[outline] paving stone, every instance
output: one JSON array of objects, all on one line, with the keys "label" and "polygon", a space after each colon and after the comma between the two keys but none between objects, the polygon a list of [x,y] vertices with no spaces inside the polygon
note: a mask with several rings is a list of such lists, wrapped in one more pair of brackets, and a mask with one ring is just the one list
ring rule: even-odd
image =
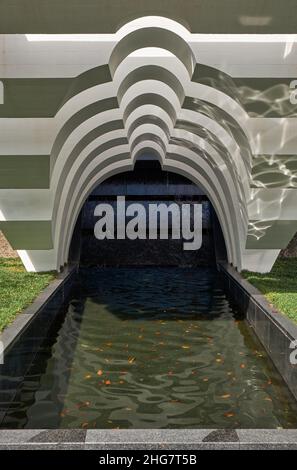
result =
[{"label": "paving stone", "polygon": [[30,442],[43,442],[48,443],[55,442],[59,442],[63,443],[68,442],[74,443],[85,442],[86,430],[74,429],[70,430],[66,430],[52,429],[54,430],[43,431],[38,434],[33,436],[30,440]]}]

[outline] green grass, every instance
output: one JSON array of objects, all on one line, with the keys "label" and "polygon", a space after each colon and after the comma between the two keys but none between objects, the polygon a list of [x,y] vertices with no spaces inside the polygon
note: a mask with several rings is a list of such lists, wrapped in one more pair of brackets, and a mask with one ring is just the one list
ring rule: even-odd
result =
[{"label": "green grass", "polygon": [[17,314],[19,313],[33,301],[37,296],[49,283],[54,277],[54,273],[43,273],[39,274],[35,273],[27,273],[24,268],[21,261],[17,258],[0,258],[0,331],[1,331],[14,320]]},{"label": "green grass", "polygon": [[243,277],[247,279],[252,284],[262,292],[271,304],[294,321],[297,322],[297,258],[284,258],[276,261],[276,262],[271,272],[267,274],[261,274],[245,271],[242,272]]}]

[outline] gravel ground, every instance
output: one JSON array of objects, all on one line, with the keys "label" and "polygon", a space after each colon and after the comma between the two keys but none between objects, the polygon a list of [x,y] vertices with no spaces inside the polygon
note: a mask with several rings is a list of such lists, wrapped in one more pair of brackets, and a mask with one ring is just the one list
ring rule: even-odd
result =
[{"label": "gravel ground", "polygon": [[289,244],[288,247],[282,250],[280,256],[283,257],[287,258],[288,257],[297,257],[297,232]]},{"label": "gravel ground", "polygon": [[12,258],[18,257],[18,256],[17,252],[13,250],[0,230],[0,257],[7,258],[9,258],[14,257]]}]

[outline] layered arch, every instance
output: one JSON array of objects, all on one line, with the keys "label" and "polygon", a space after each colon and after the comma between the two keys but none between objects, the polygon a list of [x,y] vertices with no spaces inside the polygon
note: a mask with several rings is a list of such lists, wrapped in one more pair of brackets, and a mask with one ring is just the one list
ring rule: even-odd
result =
[{"label": "layered arch", "polygon": [[157,27],[144,27],[127,34],[123,39],[121,39],[115,47],[112,53],[109,61],[109,65],[112,76],[114,76],[116,70],[122,61],[129,55],[136,50],[151,47],[166,49],[178,58],[184,65],[188,72],[190,79],[194,71],[195,59],[193,52],[187,42],[180,36],[170,30]]},{"label": "layered arch", "polygon": [[[216,69],[207,70],[191,50],[191,33],[184,27],[171,20],[155,22],[148,26],[148,21],[138,20],[122,27],[117,33],[117,40],[107,64],[96,67],[75,78],[54,119],[54,137],[51,148],[49,186],[47,196],[51,211],[47,226],[47,234],[44,258],[49,260],[49,268],[58,270],[67,262],[70,242],[76,219],[85,199],[95,186],[113,174],[132,169],[138,156],[149,149],[158,159],[164,169],[181,174],[202,187],[212,203],[219,219],[225,239],[229,262],[240,270],[247,264],[249,227],[250,222],[251,180],[253,156],[257,151],[254,126],[242,103],[232,78]],[[133,52],[149,48],[156,48],[170,52],[168,61],[152,55],[130,57]],[[25,256],[30,256],[33,265],[34,254],[30,249]],[[40,250],[36,250],[36,259],[41,257]],[[204,79],[203,73],[209,74],[208,80]],[[20,245],[16,247],[24,251],[26,247]],[[37,217],[36,224],[42,221]]]},{"label": "layered arch", "polygon": [[[157,154],[162,164],[186,174],[204,187],[218,214],[226,241],[229,261],[241,268],[240,250],[247,230],[247,218],[244,203],[247,190],[248,178],[244,161],[234,128],[234,122],[238,127],[238,116],[231,116],[223,109],[223,125],[218,124],[217,120],[220,108],[215,104],[209,103],[210,112],[200,106],[204,112],[200,113],[195,106],[190,106],[186,93],[187,84],[182,83],[172,71],[155,64],[147,64],[129,70],[118,83],[115,102],[112,97],[94,101],[67,121],[59,135],[64,135],[64,142],[58,140],[53,147],[53,155],[63,154],[63,147],[67,149],[63,157],[64,167],[58,176],[59,184],[55,194],[54,215],[54,243],[57,247],[57,263],[65,263],[75,221],[84,200],[97,182],[108,177],[111,173],[124,168],[132,169],[136,156],[145,149],[149,148]],[[184,65],[188,75],[189,88],[195,65],[193,53],[185,40],[174,33],[161,28],[143,28],[129,33],[121,39],[112,52],[109,64],[112,77],[131,52],[144,47],[161,47],[168,50]],[[124,130],[121,138],[110,138],[110,126],[116,122],[119,129]],[[72,147],[64,143],[71,142],[71,134],[78,136],[83,126],[87,129],[78,143],[72,142]],[[131,119],[132,114],[145,107],[150,107],[150,113]],[[105,113],[109,113],[110,121],[100,126],[94,126]],[[238,134],[242,141],[246,136],[245,130],[241,128]],[[112,120],[111,116],[115,109],[120,119]],[[231,235],[230,228],[235,217],[236,223],[235,229]],[[171,157],[169,163],[168,153],[174,147],[179,153],[170,153]],[[63,219],[64,223],[63,230],[59,229]],[[153,92],[150,87],[156,82]],[[197,100],[201,99],[198,93]]]}]

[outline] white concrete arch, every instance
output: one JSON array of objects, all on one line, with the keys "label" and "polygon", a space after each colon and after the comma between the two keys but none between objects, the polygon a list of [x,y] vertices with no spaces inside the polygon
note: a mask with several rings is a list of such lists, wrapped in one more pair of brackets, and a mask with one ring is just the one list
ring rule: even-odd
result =
[{"label": "white concrete arch", "polygon": [[[226,176],[223,171],[217,171],[216,165],[210,165],[206,159],[190,149],[182,147],[182,152],[180,146],[170,144],[168,150],[169,157],[173,154],[177,155],[177,159],[179,155],[186,156],[187,162],[195,171],[196,182],[201,180],[201,169],[204,169],[206,175],[204,180],[208,181],[208,186],[207,195],[211,201],[216,212],[220,214],[219,218],[222,230],[224,234],[226,246],[228,254],[228,259],[237,267],[241,267],[241,249],[245,240],[244,235],[245,231],[239,213],[239,202],[233,185],[229,186],[231,182]],[[202,183],[196,183],[201,186]]]},{"label": "white concrete arch", "polygon": [[163,149],[158,142],[150,140],[146,140],[145,137],[143,140],[135,145],[132,152],[131,151],[131,156],[133,163],[137,160],[138,156],[145,151],[148,150],[152,151],[156,156],[157,154],[161,167],[163,164],[163,162],[166,156],[166,154]]},{"label": "white concrete arch", "polygon": [[[241,127],[250,143],[252,146],[252,138],[251,119],[247,113],[241,105],[235,100],[220,90],[214,88],[208,85],[190,82],[184,85],[185,89],[186,96],[193,98],[194,100],[200,97],[203,100],[220,108],[230,115],[237,123]],[[253,154],[255,149],[252,147]]]},{"label": "white concrete arch", "polygon": [[181,103],[178,96],[176,92],[166,84],[160,81],[154,80],[143,80],[145,81],[138,82],[130,87],[123,96],[120,103],[120,109],[125,109],[132,100],[137,96],[146,94],[148,90],[153,90],[153,93],[164,97],[170,102],[177,112],[181,109]]},{"label": "white concrete arch", "polygon": [[[144,145],[148,145],[147,141],[145,144],[144,142]],[[160,137],[161,137],[161,136],[160,135]],[[164,137],[164,136],[163,135],[163,137]],[[138,150],[138,149],[137,148],[137,150]]]},{"label": "white concrete arch", "polygon": [[[87,195],[91,193],[96,186],[106,179],[116,174],[126,171],[133,170],[133,161],[128,153],[126,158],[121,161],[104,166],[91,181],[86,189],[84,187],[84,193],[79,193],[79,197],[75,201],[75,207],[70,217],[69,215],[65,224],[65,229],[59,233],[58,241],[59,240],[57,256],[57,261],[62,265],[67,262],[68,258],[69,248],[73,231],[80,211],[86,199]],[[73,200],[70,207],[73,207],[74,203]]]},{"label": "white concrete arch", "polygon": [[[251,179],[252,157],[261,149],[275,147],[275,136],[271,145],[268,141],[273,133],[264,119],[258,121],[250,117],[231,89],[225,92],[215,87],[216,81],[210,82],[213,86],[199,83],[199,56],[194,56],[191,46],[191,33],[183,26],[171,20],[146,17],[129,23],[118,30],[115,44],[108,63],[85,72],[77,77],[63,104],[51,122],[51,174],[47,205],[54,248],[50,250],[52,263],[57,269],[68,260],[68,253],[72,232],[80,209],[86,197],[94,187],[110,175],[133,168],[136,158],[147,148],[156,154],[163,168],[186,176],[204,189],[217,213],[225,239],[229,261],[240,270],[248,257],[246,246],[250,213],[248,207],[251,197]],[[283,151],[295,148],[295,140],[284,135],[287,126],[280,127],[279,120],[275,120],[274,133],[282,138],[279,145]],[[170,52],[164,57],[151,55],[150,47]],[[261,129],[261,140],[257,139],[257,129]],[[135,51],[147,52],[142,58]],[[39,212],[34,208],[37,222]]]},{"label": "white concrete arch", "polygon": [[[106,133],[93,140],[81,150],[78,156],[73,163],[69,169],[66,173],[66,179],[63,180],[63,184],[59,187],[59,191],[56,189],[54,194],[55,198],[53,208],[53,214],[52,218],[53,222],[53,230],[55,231],[57,226],[59,227],[62,222],[63,218],[59,212],[63,207],[63,203],[70,189],[71,182],[74,177],[76,173],[77,169],[83,168],[84,162],[91,153],[97,148],[108,142],[112,142],[120,138],[126,138],[126,133],[124,129],[120,130],[117,129]],[[129,152],[129,146],[127,141],[126,147],[126,151]]]},{"label": "white concrete arch", "polygon": [[[184,121],[190,125],[188,126],[196,126],[205,130],[207,130],[216,137],[225,148],[226,150],[225,154],[226,158],[230,159],[230,163],[236,170],[236,177],[241,180],[244,191],[244,196],[248,198],[250,193],[249,182],[249,175],[243,161],[241,153],[241,149],[233,137],[218,123],[204,115],[195,111],[185,110],[182,109],[179,114],[179,119]],[[180,130],[168,125],[168,127],[172,136],[175,134],[177,138]],[[133,122],[130,120],[128,129],[132,126]],[[150,132],[149,127],[147,127],[147,132]],[[136,130],[134,132],[135,135]]]},{"label": "white concrete arch", "polygon": [[[62,166],[66,164],[67,158],[87,133],[89,133],[96,128],[99,120],[100,125],[106,118],[107,120],[107,115],[117,118],[121,117],[120,111],[118,110],[111,110],[94,116],[81,124],[76,128],[73,129],[72,133],[68,136],[61,149],[58,159],[61,162]],[[59,184],[59,174],[64,170],[57,164],[54,169],[55,183],[52,187],[53,192],[59,195],[59,190],[57,193],[57,188]],[[94,143],[90,142],[87,147],[85,151],[85,156],[90,150],[91,152],[93,146],[99,145],[99,139],[101,143],[102,142],[109,137],[104,134]],[[54,212],[53,217],[54,227],[56,224],[56,217]],[[63,188],[67,188],[67,184],[65,187],[64,181],[60,184],[63,184]],[[55,209],[56,203],[54,206],[54,211]],[[122,136],[124,135],[122,132]]]},{"label": "white concrete arch", "polygon": [[[63,162],[65,162],[65,158],[66,158],[64,154],[61,158]],[[56,170],[56,173],[54,173],[55,178],[56,176],[56,175],[59,170],[60,169]],[[120,112],[118,115],[119,119],[120,117]],[[113,113],[113,110],[109,111],[112,113]],[[100,117],[103,118],[102,120],[104,120],[104,119],[103,116]],[[75,129],[75,133],[77,130],[78,129]],[[99,114],[98,117],[100,120]],[[186,110],[189,112],[191,111]],[[54,177],[53,179],[55,179]]]},{"label": "white concrete arch", "polygon": [[[185,66],[191,76],[194,65],[193,55],[189,46],[183,39],[168,29],[156,28],[140,28],[138,31],[137,28],[131,32],[127,33],[127,35],[122,37],[115,47],[111,55],[109,64],[113,74],[119,65],[124,60],[131,50],[136,50],[134,38],[138,38],[137,45],[137,49],[141,44],[145,47],[153,45],[158,41],[162,42],[163,47],[165,44],[166,49],[174,51],[179,59]],[[55,174],[55,168],[52,178],[55,181],[56,174],[59,169],[58,167]],[[59,153],[58,158],[63,160],[63,151]],[[155,35],[147,34],[155,31]],[[65,106],[69,108],[69,102],[67,102]],[[60,115],[64,114],[60,109]],[[57,167],[56,161],[55,167]]]},{"label": "white concrete arch", "polygon": [[[67,137],[67,139],[62,148],[58,158],[64,165],[67,160],[67,154],[69,155],[71,152],[71,146],[74,147],[78,142],[78,137],[83,135],[92,129],[92,123],[97,124],[102,123],[109,119],[121,119],[121,110],[115,109],[117,110],[110,110],[93,116],[86,121],[79,125],[79,127],[74,129],[71,135]],[[59,164],[55,165],[53,174],[54,178],[53,189],[55,189],[55,185],[58,180],[58,176],[60,169]],[[219,126],[214,121],[211,123],[217,133]],[[220,128],[220,132],[226,136],[230,141],[230,135],[229,137],[224,129]],[[201,114],[201,119],[209,123],[211,120]],[[241,164],[241,160],[239,157],[236,162],[237,166]],[[184,114],[188,113],[189,115],[192,111],[184,111]],[[196,114],[195,116],[195,120],[197,120]],[[234,153],[233,149],[230,150]],[[204,123],[205,128],[205,122]]]},{"label": "white concrete arch", "polygon": [[169,29],[156,26],[147,26],[133,31],[122,37],[115,46],[111,54],[109,61],[109,65],[112,77],[113,77],[118,67],[123,60],[134,51],[145,48],[152,47],[166,49],[178,58],[183,63],[187,70],[190,77],[192,76],[196,61],[193,53],[187,41],[177,34]]},{"label": "white concrete arch", "polygon": [[[155,148],[162,156],[162,158],[165,162],[166,160],[165,154],[162,151],[162,150],[156,142],[146,141],[145,140],[139,144],[134,150],[134,155],[136,155],[142,149],[140,148],[145,148],[149,146],[152,148]],[[197,160],[200,158],[196,156],[198,155],[191,152],[192,154],[192,162],[197,165]],[[205,165],[209,166],[204,160],[203,164],[205,167]],[[231,225],[231,219],[229,219],[228,224]],[[100,162],[102,165],[102,154],[101,156]],[[219,184],[217,181],[216,185],[218,188]],[[178,151],[181,152],[181,148],[178,148]],[[185,152],[189,152],[188,148],[187,150],[186,148]],[[113,151],[109,153],[113,153]],[[76,186],[79,187],[80,185]],[[132,157],[133,159],[133,154]]]},{"label": "white concrete arch", "polygon": [[[97,100],[98,96],[106,98],[115,96],[117,87],[114,82],[109,82],[88,88],[87,88],[76,95],[72,96],[59,110],[54,119],[54,124],[55,134],[57,135],[60,130],[68,119],[85,106]],[[207,94],[205,90],[207,87],[211,94],[219,94],[222,98],[221,106],[227,110],[227,102],[233,102],[233,105],[243,112],[242,108],[228,96],[219,91],[201,84],[192,84],[196,87],[202,88],[201,96],[205,98]],[[175,61],[174,66],[171,63],[171,71],[177,68],[178,61]],[[221,104],[216,100],[209,100],[219,105]],[[186,89],[187,84],[185,80],[183,80],[184,86]],[[165,66],[170,70],[169,63]],[[231,111],[229,115],[233,115]],[[37,122],[33,125],[36,126]],[[152,62],[155,62],[152,58]]]},{"label": "white concrete arch", "polygon": [[[233,173],[236,169],[236,165],[234,165],[234,161],[225,161],[220,155],[207,141],[190,132],[183,129],[172,129],[170,133],[171,137],[181,139],[185,139],[189,144],[193,145],[202,150],[206,150],[210,156],[214,154],[213,163],[217,166],[223,177],[224,169],[226,169],[225,173],[227,173],[229,177],[229,184],[234,190],[231,196],[231,200],[238,199],[238,203],[241,208],[241,217],[244,217],[245,222],[247,219],[247,208],[245,202],[246,201],[245,196],[250,195],[243,193],[240,183],[238,183],[238,173]],[[164,142],[168,142],[167,136],[163,130],[158,130],[157,126],[148,123],[147,125],[143,125],[136,128],[130,138],[130,142],[135,138],[143,133],[143,134],[153,132],[160,137],[164,136]],[[228,134],[228,139],[231,139]]]},{"label": "white concrete arch", "polygon": [[88,87],[77,94],[74,95],[65,102],[60,108],[54,118],[55,122],[55,132],[56,138],[63,129],[66,123],[77,113],[87,106],[101,99],[115,98],[116,94],[116,88],[114,82],[109,82]]},{"label": "white concrete arch", "polygon": [[232,159],[238,171],[238,174],[242,176],[246,180],[248,177],[248,172],[247,163],[250,167],[250,162],[245,162],[244,157],[241,153],[241,149],[237,142],[231,134],[218,122],[199,112],[186,109],[182,109],[179,116],[179,119],[191,122],[197,124],[206,129],[216,136],[216,137],[226,148],[230,153]]},{"label": "white concrete arch", "polygon": [[138,61],[136,63],[128,57],[117,70],[116,76],[114,79],[114,83],[117,90],[117,97],[120,104],[124,95],[128,90],[132,86],[143,81],[152,80],[162,82],[170,87],[178,96],[180,103],[184,102],[185,94],[183,82],[189,80],[186,69],[179,66],[181,64],[173,57],[170,62],[157,61],[150,58],[149,63],[145,62],[142,64]]},{"label": "white concrete arch", "polygon": [[202,178],[198,171],[194,173],[190,165],[186,166],[180,162],[173,161],[169,158],[167,158],[163,166],[164,170],[172,171],[181,175],[187,178],[196,184],[204,190],[209,199],[213,206],[219,221],[223,234],[226,247],[227,254],[227,258],[228,262],[234,265],[237,269],[241,270],[242,261],[241,257],[237,260],[234,254],[234,248],[230,239],[230,230],[224,224],[224,216],[220,208],[220,201],[212,192],[207,181]]},{"label": "white concrete arch", "polygon": [[144,116],[154,116],[158,119],[162,120],[169,129],[173,129],[173,123],[171,118],[167,112],[158,106],[154,105],[146,104],[148,105],[142,105],[135,109],[127,118],[125,122],[125,128],[128,132],[130,128],[136,121]]},{"label": "white concrete arch", "polygon": [[[83,192],[77,192],[76,200],[72,204],[72,210],[69,206],[69,212],[71,215],[67,218],[66,225],[66,229],[64,233],[63,242],[60,239],[60,244],[63,248],[64,254],[64,260],[66,262],[73,229],[79,212],[87,196],[97,184],[99,184],[102,179],[106,179],[106,173],[109,175],[122,171],[119,167],[132,169],[134,165],[134,162],[131,157],[130,159],[124,161],[118,166],[113,163],[102,170],[102,169],[88,183]],[[213,204],[216,210],[221,223],[223,232],[226,239],[227,250],[229,255],[230,262],[236,262],[235,257],[233,253],[234,249],[231,245],[230,233],[228,233],[228,226],[224,223],[222,210],[220,209],[222,202],[216,196],[211,188],[210,183],[203,179],[200,174],[191,167],[182,162],[172,161],[172,163],[159,152],[162,159],[164,169],[170,168],[176,172],[183,174],[201,186],[206,192]],[[143,148],[149,147],[154,148],[150,142],[144,142]],[[93,161],[92,165],[93,169],[97,162]],[[195,157],[195,163],[198,165],[197,159]],[[185,153],[190,154],[187,148]],[[206,164],[206,168],[209,173],[209,169]],[[209,176],[214,176],[211,172]],[[209,181],[214,181],[211,177]],[[83,180],[85,181],[85,176],[83,176]],[[180,148],[176,149],[181,152]],[[136,153],[139,153],[140,148]],[[202,165],[206,163],[203,161]]]},{"label": "white concrete arch", "polygon": [[[230,196],[232,201],[237,201],[239,206],[241,209],[240,214],[240,218],[238,219],[238,223],[242,222],[247,229],[247,224],[248,214],[245,199],[241,197],[240,189],[238,188],[239,184],[230,167],[223,158],[221,154],[207,141],[197,135],[185,130],[174,129],[172,136],[177,137],[183,142],[188,142],[192,146],[205,155],[206,160],[209,161],[212,166],[219,176],[220,173],[222,179],[226,181],[230,190],[232,190]],[[245,230],[243,235],[246,235]]]},{"label": "white concrete arch", "polygon": [[148,15],[141,17],[139,17],[126,23],[119,28],[116,32],[116,38],[120,40],[121,39],[126,36],[130,33],[139,29],[145,28],[157,24],[160,28],[164,28],[177,34],[185,40],[188,41],[190,40],[191,36],[189,29],[180,22],[167,17],[154,15]]},{"label": "white concrete arch", "polygon": [[130,150],[133,146],[133,142],[138,138],[143,135],[148,134],[152,134],[156,136],[161,140],[162,140],[166,148],[169,141],[165,131],[158,125],[156,124],[142,124],[135,128],[132,133],[129,137],[129,140]]},{"label": "white concrete arch", "polygon": [[[128,105],[129,97],[129,93],[130,95],[130,99],[133,93],[133,90],[130,89],[136,88],[140,85],[136,84],[127,90],[126,94],[123,96],[121,105],[124,106],[125,104],[125,96],[126,96],[127,103]],[[66,151],[63,156],[63,150],[60,154],[61,156],[60,159],[64,162],[65,162],[67,150]],[[159,89],[162,93],[162,86],[164,90],[164,85],[166,89],[166,85],[165,85],[161,83],[159,86],[161,87],[161,90]],[[171,93],[171,99],[173,96],[173,101],[174,99],[174,94],[172,94],[174,92],[169,91],[169,95]],[[78,129],[75,129],[75,133],[78,134]],[[53,189],[54,192],[56,188],[54,184]],[[86,124],[84,123],[80,125],[83,127]],[[58,181],[58,178],[52,178],[57,181]],[[122,58],[123,62],[124,60],[124,55]],[[84,92],[80,94],[82,95],[85,93]],[[95,117],[97,119],[99,115]],[[90,118],[91,121],[94,118]],[[57,171],[58,173],[59,171],[59,167]],[[145,90],[145,85],[143,89]],[[118,117],[120,117],[120,112],[119,115]],[[56,176],[55,174],[54,172],[54,176]],[[147,83],[146,86],[148,85]],[[124,99],[124,104],[123,102]],[[67,145],[66,148],[67,149]]]},{"label": "white concrete arch", "polygon": [[[67,162],[67,158],[71,153],[71,149],[79,142],[79,138],[83,138],[84,135],[91,131],[92,127],[98,127],[99,124],[122,118],[123,112],[118,108],[116,108],[97,114],[82,122],[76,127],[73,128],[71,133],[67,135],[60,149],[55,161],[55,164],[52,171],[51,186],[52,191],[55,191],[59,180],[59,174],[63,166]],[[171,90],[164,85],[170,100],[174,100],[174,96],[176,99],[175,104],[179,105],[179,102],[172,90]],[[80,93],[80,100],[84,100],[84,93]],[[98,99],[98,95],[92,95]],[[71,117],[68,115],[68,122]],[[161,93],[164,94],[164,88]],[[135,94],[136,97],[139,96]]]},{"label": "white concrete arch", "polygon": [[[224,146],[222,150],[217,152],[220,156],[220,160],[226,164],[230,173],[234,179],[237,186],[238,195],[241,201],[245,201],[249,199],[250,195],[250,176],[242,162],[240,149],[234,139],[230,139],[230,134],[221,137],[219,141]],[[203,126],[207,122],[204,119],[199,122],[199,126],[210,131],[216,136],[216,128],[220,133],[219,125],[213,126],[214,121],[209,121]],[[208,139],[202,139],[198,136],[190,131],[191,139],[195,142],[199,142],[199,145],[206,149],[205,145],[207,145]],[[188,132],[186,129],[174,128],[172,132],[172,138],[183,138],[184,132]],[[213,141],[210,139],[210,146]],[[224,147],[226,150],[224,153]]]},{"label": "white concrete arch", "polygon": [[[57,162],[53,171],[53,183],[50,190],[55,194],[55,198],[59,197],[59,192],[60,176],[63,171],[63,169],[72,153],[80,142],[84,139],[85,135],[89,134],[98,127],[98,124],[102,124],[109,119],[112,120],[121,119],[121,110],[117,109],[104,112],[91,117],[77,127],[73,129],[72,133],[66,139],[57,158]],[[86,153],[94,146],[99,145],[99,141],[102,142],[108,137],[107,134],[103,134],[95,143],[90,142],[86,145],[92,146],[87,148]],[[56,219],[55,210],[56,202],[54,205],[53,221],[55,227],[56,224]],[[64,180],[60,184],[65,188]],[[72,163],[72,166],[78,156],[78,154]],[[123,132],[121,136],[124,136]]]}]

